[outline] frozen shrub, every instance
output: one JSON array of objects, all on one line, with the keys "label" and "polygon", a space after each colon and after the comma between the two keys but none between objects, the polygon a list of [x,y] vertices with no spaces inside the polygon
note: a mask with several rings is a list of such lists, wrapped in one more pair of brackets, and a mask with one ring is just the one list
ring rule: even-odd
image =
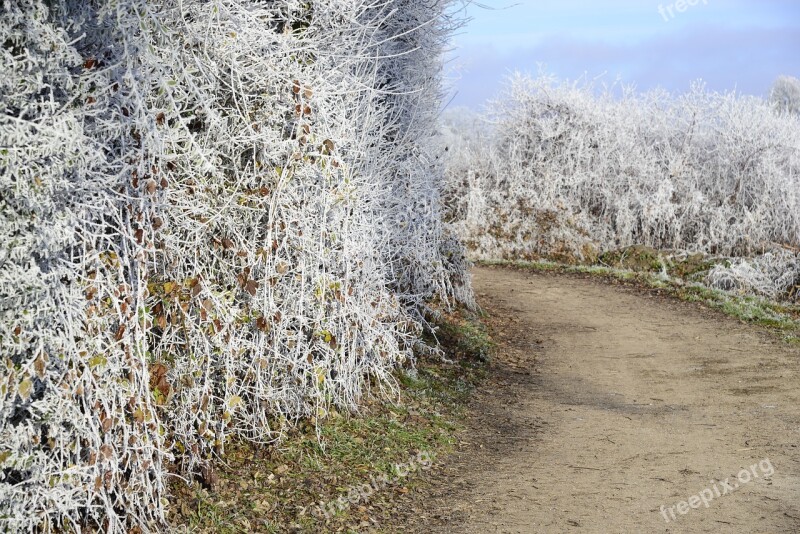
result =
[{"label": "frozen shrub", "polygon": [[789,76],[780,76],[775,82],[771,90],[770,97],[770,101],[778,112],[800,114],[800,79]]},{"label": "frozen shrub", "polygon": [[796,252],[783,249],[777,249],[751,259],[737,258],[723,264],[715,266],[707,275],[707,283],[712,287],[728,291],[733,291],[764,296],[774,300],[782,300],[788,297],[796,300],[800,298],[800,255]]},{"label": "frozen shrub", "polygon": [[471,302],[464,255],[440,218],[443,162],[436,139],[441,48],[454,22],[445,14],[446,2],[280,1],[25,1],[0,8],[3,62],[0,80],[0,219],[0,366],[0,525],[7,530],[101,529],[108,532],[153,531],[163,524],[165,462],[172,459],[186,473],[204,473],[231,435],[259,442],[279,441],[285,429],[299,418],[324,418],[333,407],[353,411],[366,396],[393,390],[392,370],[411,359],[429,299]]},{"label": "frozen shrub", "polygon": [[131,141],[116,104],[127,96],[127,89],[109,90],[120,69],[97,70],[71,45],[74,28],[63,11],[49,12],[44,3],[31,1],[6,4],[0,17],[0,38],[3,56],[0,77],[0,147],[0,368],[0,529],[4,531],[80,530],[82,524],[96,524],[116,533],[127,524],[147,528],[163,520],[164,460],[165,449],[148,386],[146,335],[138,314],[145,304],[146,261],[133,247],[123,176],[123,144]]},{"label": "frozen shrub", "polygon": [[483,123],[492,124],[493,132],[487,143],[456,142],[449,161],[447,197],[461,199],[452,212],[462,237],[476,257],[554,257],[568,261],[591,261],[598,251],[637,245],[729,257],[750,257],[781,246],[797,247],[800,242],[800,117],[775,112],[768,102],[754,97],[713,93],[696,83],[688,93],[678,96],[659,91],[639,94],[625,88],[600,89],[589,84],[563,83],[546,76],[534,79],[518,75],[510,79],[507,91],[492,103]]}]

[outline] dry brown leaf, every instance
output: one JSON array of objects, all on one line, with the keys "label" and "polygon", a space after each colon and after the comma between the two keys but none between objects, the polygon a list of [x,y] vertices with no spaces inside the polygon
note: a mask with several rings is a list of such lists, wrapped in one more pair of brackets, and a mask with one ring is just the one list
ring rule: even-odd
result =
[{"label": "dry brown leaf", "polygon": [[46,367],[46,363],[44,359],[43,355],[40,354],[34,362],[34,368],[36,373],[38,377],[43,379],[45,377]]},{"label": "dry brown leaf", "polygon": [[254,280],[249,280],[245,285],[245,289],[251,296],[255,296],[259,287],[259,283]]}]

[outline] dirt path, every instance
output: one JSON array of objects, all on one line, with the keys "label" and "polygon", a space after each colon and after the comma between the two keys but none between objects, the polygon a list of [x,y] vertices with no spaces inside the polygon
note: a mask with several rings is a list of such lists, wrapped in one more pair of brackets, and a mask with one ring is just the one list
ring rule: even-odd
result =
[{"label": "dirt path", "polygon": [[761,330],[696,306],[595,280],[481,267],[474,272],[474,284],[480,303],[490,315],[496,341],[500,344],[489,382],[477,393],[460,449],[435,474],[431,489],[403,519],[403,532],[531,533],[544,532],[649,533],[654,532],[800,532],[800,351]]}]

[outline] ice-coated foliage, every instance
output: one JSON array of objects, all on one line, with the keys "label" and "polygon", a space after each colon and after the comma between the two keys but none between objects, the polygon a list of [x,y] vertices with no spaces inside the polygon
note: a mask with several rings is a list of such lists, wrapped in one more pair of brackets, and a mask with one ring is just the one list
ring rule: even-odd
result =
[{"label": "ice-coated foliage", "polygon": [[274,441],[297,418],[322,418],[332,409],[354,410],[372,387],[385,394],[393,389],[392,369],[411,358],[429,298],[472,302],[463,249],[441,221],[442,159],[436,137],[442,47],[455,22],[446,15],[447,2],[335,0],[300,1],[26,0],[0,6],[3,62],[0,80],[0,347],[0,529],[14,531],[53,530],[154,531],[164,522],[166,463],[173,461],[186,472],[202,471],[231,435],[261,442]]},{"label": "ice-coated foliage", "polygon": [[0,21],[3,60],[0,78],[0,260],[0,530],[11,532],[76,528],[83,520],[102,524],[112,531],[122,530],[121,510],[132,511],[131,524],[151,525],[164,518],[160,499],[164,490],[163,460],[166,451],[149,392],[144,330],[137,321],[136,310],[145,307],[146,260],[133,249],[121,190],[124,186],[122,154],[130,138],[125,121],[116,120],[114,105],[93,106],[89,101],[92,86],[105,91],[124,66],[106,71],[92,69],[76,77],[85,61],[70,42],[75,23],[52,24],[57,15],[38,2],[12,2],[5,6]]},{"label": "ice-coated foliage", "polygon": [[[509,80],[507,91],[492,103],[477,132],[455,144],[450,152],[446,198],[454,201],[449,213],[475,257],[483,258],[553,257],[573,261],[593,260],[599,251],[638,245],[728,257],[748,257],[775,249],[790,251],[800,245],[800,117],[775,111],[767,101],[753,97],[708,92],[701,84],[678,96],[659,91],[640,94],[622,87],[606,91],[585,83],[563,83],[546,76],[533,79],[519,74]],[[775,259],[787,256],[781,253],[753,266],[775,265]]]},{"label": "ice-coated foliage", "polygon": [[762,295],[775,300],[785,299],[787,297],[800,301],[800,252],[778,248],[753,258],[736,258],[721,264],[714,266],[707,276],[707,282],[713,287],[729,291]]},{"label": "ice-coated foliage", "polygon": [[773,85],[770,95],[770,101],[778,112],[800,114],[800,79],[789,76],[780,76]]}]

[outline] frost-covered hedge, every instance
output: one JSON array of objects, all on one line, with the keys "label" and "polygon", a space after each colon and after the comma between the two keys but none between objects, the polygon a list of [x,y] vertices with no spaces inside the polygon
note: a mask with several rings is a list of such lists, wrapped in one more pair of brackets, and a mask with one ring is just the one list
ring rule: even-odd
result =
[{"label": "frost-covered hedge", "polygon": [[98,0],[21,0],[0,6],[0,348],[0,531],[154,531],[164,524],[166,467],[173,462],[187,472],[204,472],[232,434],[258,442],[275,441],[296,418],[323,418],[331,408],[355,409],[365,394],[392,390],[391,370],[411,358],[429,298],[471,302],[463,251],[441,221],[442,159],[434,139],[440,92],[440,52],[453,22],[445,15],[446,2],[335,0],[296,1]]},{"label": "frost-covered hedge", "polygon": [[[772,250],[779,251],[749,267],[764,272],[760,280],[733,282],[744,270],[729,273],[726,284],[733,287],[758,287],[762,293],[782,292],[786,285],[800,285],[796,251],[800,246],[800,116],[777,112],[766,100],[733,94],[712,93],[697,84],[686,94],[678,96],[659,91],[641,94],[622,88],[602,90],[589,84],[565,84],[546,76],[535,79],[516,75],[480,122],[473,119],[470,137],[462,137],[464,117],[450,127],[451,144],[447,198],[455,201],[447,217],[455,221],[475,257],[484,258],[554,257],[569,261],[591,261],[602,251],[634,245],[745,259]],[[763,270],[786,270],[765,289],[764,278],[773,276]],[[715,280],[726,278],[717,270]]]}]

